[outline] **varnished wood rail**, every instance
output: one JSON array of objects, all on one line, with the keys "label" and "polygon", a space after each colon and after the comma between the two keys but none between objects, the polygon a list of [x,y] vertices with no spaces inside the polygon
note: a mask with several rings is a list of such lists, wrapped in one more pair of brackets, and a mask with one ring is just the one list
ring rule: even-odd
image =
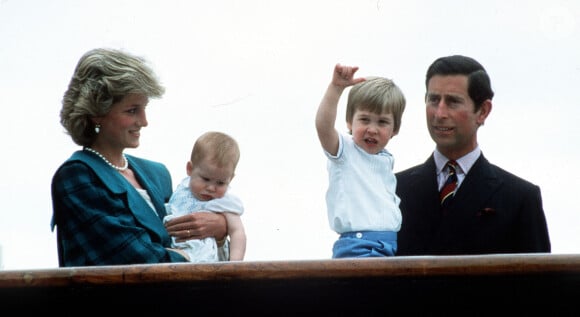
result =
[{"label": "varnished wood rail", "polygon": [[469,316],[503,312],[506,306],[515,309],[518,316],[527,313],[580,314],[580,255],[536,254],[503,254],[505,255],[396,257],[386,258],[285,261],[262,261],[226,262],[207,264],[171,264],[82,267],[0,271],[0,306],[24,312],[46,312],[51,307],[66,316],[87,312],[112,314],[115,306],[132,313],[175,313],[223,315],[242,313],[265,315],[296,315],[313,314],[344,315],[429,314],[447,313]]}]

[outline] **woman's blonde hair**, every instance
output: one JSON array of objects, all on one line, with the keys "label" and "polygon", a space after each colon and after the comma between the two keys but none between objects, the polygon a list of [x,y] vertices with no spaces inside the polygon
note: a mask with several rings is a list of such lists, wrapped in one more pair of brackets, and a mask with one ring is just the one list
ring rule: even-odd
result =
[{"label": "woman's blonde hair", "polygon": [[106,115],[110,111],[113,104],[121,100],[128,94],[141,94],[151,98],[160,98],[165,91],[152,69],[143,58],[115,49],[98,48],[86,52],[78,62],[71,80],[62,100],[62,108],[60,114],[60,122],[76,144],[83,146],[90,146],[94,141],[96,137],[94,125],[90,118]]}]

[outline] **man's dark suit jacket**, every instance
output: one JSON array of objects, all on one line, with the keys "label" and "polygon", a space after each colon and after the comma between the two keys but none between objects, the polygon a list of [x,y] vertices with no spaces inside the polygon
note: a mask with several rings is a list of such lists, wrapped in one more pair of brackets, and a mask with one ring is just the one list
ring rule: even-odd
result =
[{"label": "man's dark suit jacket", "polygon": [[482,154],[470,170],[457,191],[446,212],[440,211],[440,205],[435,163],[432,155],[425,163],[397,173],[397,193],[401,199],[400,207],[402,214],[402,226],[398,236],[398,246],[397,255],[466,255],[475,254],[551,252],[551,245],[539,187],[492,164]]}]

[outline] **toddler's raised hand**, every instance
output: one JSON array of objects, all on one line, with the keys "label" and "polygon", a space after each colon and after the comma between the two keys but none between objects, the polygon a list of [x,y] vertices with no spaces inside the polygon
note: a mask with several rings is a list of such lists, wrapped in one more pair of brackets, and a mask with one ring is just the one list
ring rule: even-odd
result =
[{"label": "toddler's raised hand", "polygon": [[332,84],[339,87],[346,87],[354,85],[361,82],[365,81],[365,78],[354,78],[354,75],[359,68],[358,66],[345,66],[340,64],[336,64],[334,70]]}]

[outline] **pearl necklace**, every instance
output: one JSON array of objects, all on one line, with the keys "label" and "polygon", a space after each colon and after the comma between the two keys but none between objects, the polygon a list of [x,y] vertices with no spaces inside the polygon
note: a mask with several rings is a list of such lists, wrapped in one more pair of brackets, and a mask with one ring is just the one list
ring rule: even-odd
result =
[{"label": "pearl necklace", "polygon": [[86,150],[95,154],[105,161],[108,165],[115,169],[119,171],[123,171],[127,170],[128,166],[128,161],[124,153],[122,155],[125,163],[124,164],[122,167],[117,166],[108,161],[102,154],[95,150],[89,147],[84,147],[84,150]]}]

